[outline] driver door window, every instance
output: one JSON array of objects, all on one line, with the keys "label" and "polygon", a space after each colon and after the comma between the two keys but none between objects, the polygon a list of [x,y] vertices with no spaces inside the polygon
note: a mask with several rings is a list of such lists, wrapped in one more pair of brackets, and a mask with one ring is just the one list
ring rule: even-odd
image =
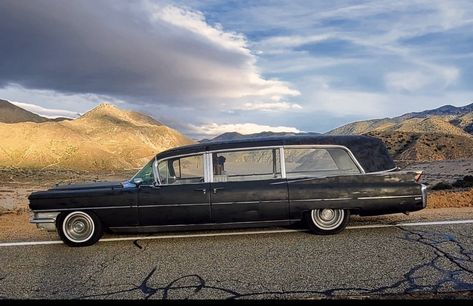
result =
[{"label": "driver door window", "polygon": [[158,169],[159,177],[161,184],[187,184],[200,183],[204,182],[204,174],[203,155],[195,155],[193,156],[188,156],[179,158],[175,158],[162,161],[160,161],[158,165]]}]

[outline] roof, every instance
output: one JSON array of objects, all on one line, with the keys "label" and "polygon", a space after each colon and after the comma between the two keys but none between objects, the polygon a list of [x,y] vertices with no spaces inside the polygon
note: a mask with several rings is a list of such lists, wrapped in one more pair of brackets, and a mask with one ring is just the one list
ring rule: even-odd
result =
[{"label": "roof", "polygon": [[249,138],[225,141],[208,142],[184,146],[175,148],[161,152],[156,157],[160,159],[177,155],[181,155],[218,150],[267,146],[296,145],[340,145],[345,146],[350,150],[366,172],[374,172],[388,170],[395,168],[395,164],[382,141],[374,137],[358,135],[342,135],[338,136],[328,135],[318,135],[302,136],[299,135],[295,136],[275,136],[256,138]]}]

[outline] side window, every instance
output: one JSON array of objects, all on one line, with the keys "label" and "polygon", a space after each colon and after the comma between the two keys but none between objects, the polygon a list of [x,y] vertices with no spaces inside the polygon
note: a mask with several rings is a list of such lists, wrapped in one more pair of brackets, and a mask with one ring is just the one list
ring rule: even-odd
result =
[{"label": "side window", "polygon": [[215,182],[235,181],[242,181],[261,180],[277,178],[281,178],[280,159],[279,149],[260,149],[256,150],[247,150],[212,153],[213,167],[213,176]]},{"label": "side window", "polygon": [[154,182],[154,177],[152,165],[153,165],[154,159],[153,159],[146,164],[132,179],[132,180],[136,178],[140,178],[143,180],[142,184],[145,185],[152,185]]},{"label": "side window", "polygon": [[313,148],[284,148],[285,158],[285,165],[287,178],[308,177],[322,177],[347,174],[358,174],[360,171],[346,151],[340,148],[331,148],[327,149]]},{"label": "side window", "polygon": [[159,162],[158,169],[159,177],[161,184],[184,184],[199,183],[204,181],[204,174],[203,155],[196,155],[194,156],[190,156],[179,158],[170,159]]}]

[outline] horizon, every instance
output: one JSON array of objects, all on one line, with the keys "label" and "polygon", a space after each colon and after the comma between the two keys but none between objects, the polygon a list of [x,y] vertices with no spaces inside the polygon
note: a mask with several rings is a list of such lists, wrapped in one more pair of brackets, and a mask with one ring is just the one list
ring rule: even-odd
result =
[{"label": "horizon", "polygon": [[[42,115],[36,111],[39,109],[46,110],[42,108],[32,104],[9,101],[4,99],[0,99],[12,104],[25,110],[48,119],[52,119],[63,118],[74,120],[80,118],[86,114],[100,107],[110,105],[117,108],[122,111],[133,111],[130,109],[123,108],[118,106],[113,103],[107,102],[102,102],[90,109],[83,113],[77,113],[75,117],[59,116],[49,117]],[[177,130],[179,132],[193,140],[199,142],[203,140],[210,140],[218,136],[226,134],[236,133],[242,135],[249,135],[263,133],[287,133],[304,134],[317,133],[323,135],[335,129],[342,127],[343,125],[334,128],[330,130],[322,132],[318,131],[299,131],[297,132],[280,130],[276,131],[272,130],[261,130],[257,132],[253,132],[247,133],[241,131],[233,130],[225,131],[219,134],[209,135],[205,135],[204,137],[196,138],[186,134],[184,132]],[[394,119],[392,118],[401,117],[408,114],[416,113],[418,112],[408,112],[410,113],[405,113],[398,116],[390,117],[379,118],[363,119],[358,121],[354,121],[347,124],[373,120]],[[431,111],[446,107],[462,108],[470,106],[473,106],[473,102],[460,106],[456,106],[448,104],[440,106],[434,109],[427,109],[420,112]],[[148,113],[144,112],[139,112],[142,114],[150,117],[157,120],[154,116]],[[168,126],[165,122],[161,122],[165,125]],[[70,112],[65,110],[61,110],[64,112]]]},{"label": "horizon", "polygon": [[84,113],[105,100],[121,108],[144,113],[194,139],[202,139],[232,131],[250,134],[264,131],[313,132],[323,133],[351,122],[393,117],[448,105],[459,107],[472,101],[473,62],[472,25],[473,2],[465,1],[415,1],[403,3],[361,1],[355,4],[346,0],[336,3],[287,1],[248,3],[237,2],[159,1],[139,0],[134,5],[105,0],[99,3],[85,0],[78,2],[66,3],[47,1],[33,6],[21,1],[5,1],[0,4],[0,27],[7,30],[0,32],[0,57],[7,64],[0,66],[0,96],[46,118],[69,117]]}]

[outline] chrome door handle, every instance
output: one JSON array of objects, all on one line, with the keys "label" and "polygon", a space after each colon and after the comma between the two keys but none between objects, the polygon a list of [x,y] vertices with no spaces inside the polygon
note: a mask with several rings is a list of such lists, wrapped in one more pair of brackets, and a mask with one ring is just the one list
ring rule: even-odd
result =
[{"label": "chrome door handle", "polygon": [[222,187],[218,187],[220,188],[213,188],[213,193],[216,194],[218,190],[222,190],[225,188]]},{"label": "chrome door handle", "polygon": [[194,191],[198,191],[203,192],[204,196],[206,194],[207,190],[208,189],[194,189]]}]

